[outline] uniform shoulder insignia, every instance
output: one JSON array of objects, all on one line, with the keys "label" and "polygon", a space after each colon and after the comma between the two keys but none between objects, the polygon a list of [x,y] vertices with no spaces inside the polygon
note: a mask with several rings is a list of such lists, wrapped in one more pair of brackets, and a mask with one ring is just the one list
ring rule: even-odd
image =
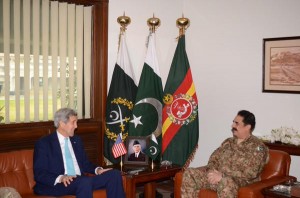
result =
[{"label": "uniform shoulder insignia", "polygon": [[264,151],[265,150],[263,146],[259,146],[255,149],[258,151]]}]

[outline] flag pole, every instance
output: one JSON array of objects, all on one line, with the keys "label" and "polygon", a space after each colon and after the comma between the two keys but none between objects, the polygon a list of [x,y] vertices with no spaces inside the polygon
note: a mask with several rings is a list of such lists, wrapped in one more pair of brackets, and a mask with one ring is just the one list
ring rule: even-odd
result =
[{"label": "flag pole", "polygon": [[123,164],[123,159],[122,161],[123,157],[121,155],[120,167],[120,171],[123,172],[122,170]]},{"label": "flag pole", "polygon": [[182,13],[182,17],[177,19],[176,22],[176,24],[179,29],[179,37],[180,37],[185,34],[185,30],[190,26],[190,21],[187,17],[186,19]]},{"label": "flag pole", "polygon": [[154,168],[154,163],[152,158],[152,162],[151,167],[153,171]]},{"label": "flag pole", "polygon": [[[147,22],[147,24],[149,27],[150,34],[148,35],[150,36],[151,33],[155,33],[156,29],[160,26],[161,22],[160,19],[154,16],[154,12],[153,15],[153,17],[148,19]],[[152,158],[152,160],[151,167],[153,171],[154,168],[154,161]],[[148,36],[148,41],[149,39],[149,38]]]},{"label": "flag pole", "polygon": [[[121,34],[122,36],[125,32],[127,28],[127,27],[131,22],[131,21],[130,17],[126,16],[124,11],[123,16],[119,16],[117,19],[118,24],[119,23],[121,27],[120,26],[120,31],[118,45],[118,52],[119,50],[121,39]],[[123,157],[121,156],[120,167],[122,173],[123,163]]]}]

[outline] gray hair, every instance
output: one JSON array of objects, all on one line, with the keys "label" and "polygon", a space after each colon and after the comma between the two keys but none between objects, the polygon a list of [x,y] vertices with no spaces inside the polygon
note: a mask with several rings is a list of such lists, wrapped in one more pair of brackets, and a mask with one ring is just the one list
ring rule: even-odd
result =
[{"label": "gray hair", "polygon": [[58,110],[57,110],[55,114],[54,115],[54,125],[57,129],[59,126],[59,122],[61,121],[65,123],[67,123],[70,117],[73,116],[77,116],[77,112],[74,110],[70,108],[62,108]]}]

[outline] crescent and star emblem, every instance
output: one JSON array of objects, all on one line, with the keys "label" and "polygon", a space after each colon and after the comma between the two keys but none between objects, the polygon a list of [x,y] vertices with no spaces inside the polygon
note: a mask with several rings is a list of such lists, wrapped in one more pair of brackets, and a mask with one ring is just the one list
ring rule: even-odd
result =
[{"label": "crescent and star emblem", "polygon": [[[144,98],[136,103],[135,105],[137,105],[141,104],[146,103],[151,105],[156,109],[158,117],[158,121],[157,126],[154,132],[153,132],[157,138],[161,133],[162,125],[162,103],[158,100],[154,98]],[[141,123],[142,116],[136,117],[138,116],[133,115],[133,119],[130,122],[134,124],[135,125],[135,129],[138,125],[143,125],[142,121]]]},{"label": "crescent and star emblem", "polygon": [[157,151],[157,148],[153,146],[152,145],[149,149],[151,155],[156,155]]}]

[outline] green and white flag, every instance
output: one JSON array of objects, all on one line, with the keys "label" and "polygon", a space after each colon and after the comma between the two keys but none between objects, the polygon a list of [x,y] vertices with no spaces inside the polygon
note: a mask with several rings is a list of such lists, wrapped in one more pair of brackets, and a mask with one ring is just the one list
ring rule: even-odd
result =
[{"label": "green and white flag", "polygon": [[120,157],[114,158],[112,151],[112,147],[116,141],[118,134],[122,133],[123,141],[124,141],[128,135],[129,123],[130,118],[132,114],[137,88],[133,71],[128,52],[126,42],[125,33],[120,34],[120,44],[118,54],[117,61],[115,65],[107,98],[106,109],[106,114],[104,140],[104,149],[103,149],[105,158],[109,160],[111,163],[115,164],[120,162]]},{"label": "green and white flag", "polygon": [[157,57],[155,45],[155,33],[150,33],[148,43],[147,53],[146,57],[139,83],[134,107],[131,120],[129,126],[129,136],[148,136],[152,134],[152,133],[161,140],[162,116],[162,102],[163,92],[162,83],[159,70]]},{"label": "green and white flag", "polygon": [[156,138],[154,134],[151,134],[151,138],[149,144],[149,145],[145,151],[146,154],[153,160],[155,160],[160,153],[160,149]]}]

